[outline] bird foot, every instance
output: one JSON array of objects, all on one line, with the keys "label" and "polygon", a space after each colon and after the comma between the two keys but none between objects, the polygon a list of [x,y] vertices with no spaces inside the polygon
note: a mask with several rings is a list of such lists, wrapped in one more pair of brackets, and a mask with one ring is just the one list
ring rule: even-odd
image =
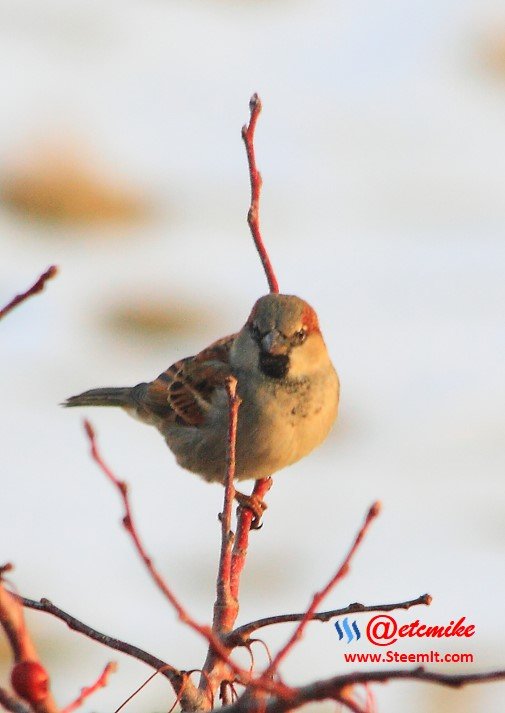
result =
[{"label": "bird foot", "polygon": [[235,491],[235,498],[241,508],[247,508],[253,512],[253,519],[251,525],[251,529],[261,529],[262,525],[261,519],[264,512],[268,507],[264,501],[254,494],[248,495],[242,493],[238,491]]}]

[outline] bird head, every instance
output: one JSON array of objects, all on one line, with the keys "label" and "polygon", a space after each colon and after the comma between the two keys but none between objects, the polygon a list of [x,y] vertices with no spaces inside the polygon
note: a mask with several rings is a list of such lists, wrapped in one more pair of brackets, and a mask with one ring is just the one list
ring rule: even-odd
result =
[{"label": "bird head", "polygon": [[308,303],[296,296],[271,293],[257,300],[237,341],[236,359],[240,362],[248,362],[236,365],[251,368],[256,365],[265,376],[272,379],[301,378],[318,369],[323,360],[326,364],[329,360],[319,327],[318,319],[314,310]]}]

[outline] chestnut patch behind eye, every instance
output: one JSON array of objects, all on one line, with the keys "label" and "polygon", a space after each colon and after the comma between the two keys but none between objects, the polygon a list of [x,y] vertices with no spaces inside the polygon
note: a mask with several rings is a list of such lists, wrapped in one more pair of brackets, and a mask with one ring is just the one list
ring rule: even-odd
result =
[{"label": "chestnut patch behind eye", "polygon": [[289,356],[285,354],[273,355],[263,352],[261,352],[259,358],[259,367],[263,374],[271,378],[278,379],[284,378],[287,374],[289,369]]},{"label": "chestnut patch behind eye", "polygon": [[303,324],[306,328],[308,333],[315,332],[319,330],[319,325],[317,316],[314,310],[308,305],[306,305],[302,313],[302,318]]}]

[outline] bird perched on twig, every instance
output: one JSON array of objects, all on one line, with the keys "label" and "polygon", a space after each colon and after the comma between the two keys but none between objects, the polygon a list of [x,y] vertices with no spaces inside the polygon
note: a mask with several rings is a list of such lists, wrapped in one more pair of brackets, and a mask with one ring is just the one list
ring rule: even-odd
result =
[{"label": "bird perched on twig", "polygon": [[236,476],[238,480],[264,478],[301,459],[325,439],[336,417],[339,397],[339,382],[320,331],[316,313],[305,301],[295,296],[271,293],[256,302],[246,323],[238,333],[218,340],[196,355],[178,361],[152,381],[129,387],[93,389],[67,399],[64,406],[117,406],[159,430],[182,467],[198,474],[208,481],[225,482],[229,407],[224,381],[231,374],[238,380],[237,392],[242,401],[239,413],[236,450]]}]

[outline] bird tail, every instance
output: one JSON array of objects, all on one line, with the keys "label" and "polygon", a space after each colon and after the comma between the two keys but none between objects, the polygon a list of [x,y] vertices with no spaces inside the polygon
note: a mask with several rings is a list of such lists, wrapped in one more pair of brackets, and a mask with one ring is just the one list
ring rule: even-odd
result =
[{"label": "bird tail", "polygon": [[97,388],[86,391],[78,395],[68,398],[62,405],[66,407],[93,406],[114,406],[119,407],[127,405],[132,405],[132,393],[133,389],[130,387],[106,387],[104,388]]}]

